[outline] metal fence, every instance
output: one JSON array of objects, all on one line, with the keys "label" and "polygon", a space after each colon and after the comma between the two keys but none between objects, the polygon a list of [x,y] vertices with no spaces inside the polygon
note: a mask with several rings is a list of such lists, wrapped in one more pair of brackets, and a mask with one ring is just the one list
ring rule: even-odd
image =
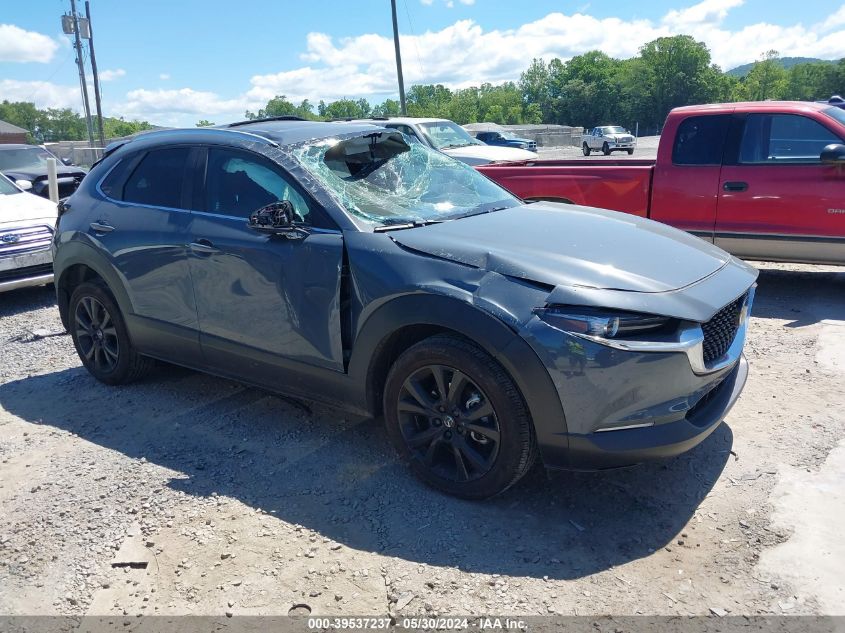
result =
[{"label": "metal fence", "polygon": [[103,148],[99,147],[92,147],[85,142],[77,141],[63,141],[55,143],[48,143],[44,146],[62,160],[69,159],[72,165],[88,168],[102,156]]}]

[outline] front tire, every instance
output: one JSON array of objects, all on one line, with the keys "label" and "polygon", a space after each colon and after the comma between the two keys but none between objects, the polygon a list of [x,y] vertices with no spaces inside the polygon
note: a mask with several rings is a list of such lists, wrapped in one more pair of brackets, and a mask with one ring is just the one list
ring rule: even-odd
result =
[{"label": "front tire", "polygon": [[587,143],[585,141],[582,146],[582,152],[584,156],[590,156],[591,152],[591,150]]},{"label": "front tire", "polygon": [[634,151],[633,149],[628,149],[627,151],[628,155],[633,155]]},{"label": "front tire", "polygon": [[81,361],[86,368],[97,380],[110,385],[126,384],[139,379],[149,371],[153,365],[153,360],[138,354],[131,343],[124,319],[116,303],[106,287],[98,283],[85,282],[76,287],[71,296],[69,303],[69,328],[73,342]]},{"label": "front tire", "polygon": [[602,151],[605,156],[606,156],[610,155],[611,151],[609,147],[608,143],[605,142],[602,147]]},{"label": "front tire", "polygon": [[517,482],[531,467],[537,451],[528,410],[514,382],[497,361],[471,342],[454,335],[437,335],[419,342],[400,355],[389,372],[384,391],[384,417],[388,436],[402,459],[422,481],[448,494],[469,499],[483,499],[499,494]]}]

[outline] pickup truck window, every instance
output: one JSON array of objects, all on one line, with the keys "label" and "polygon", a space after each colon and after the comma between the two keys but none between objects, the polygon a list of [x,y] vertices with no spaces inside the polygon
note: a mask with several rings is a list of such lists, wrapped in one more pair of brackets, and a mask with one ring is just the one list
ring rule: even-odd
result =
[{"label": "pickup truck window", "polygon": [[791,163],[819,163],[819,155],[825,146],[832,143],[839,143],[843,141],[818,122],[805,116],[792,114],[748,114],[740,148],[740,164]]},{"label": "pickup truck window", "polygon": [[730,121],[730,115],[708,115],[690,117],[681,122],[678,128],[673,149],[673,163],[677,165],[720,165],[722,161],[723,150],[727,131]]}]

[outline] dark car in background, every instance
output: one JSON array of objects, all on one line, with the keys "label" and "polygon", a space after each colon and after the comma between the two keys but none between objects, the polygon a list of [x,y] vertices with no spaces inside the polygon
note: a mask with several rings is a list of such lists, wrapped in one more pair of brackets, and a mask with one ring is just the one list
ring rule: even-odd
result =
[{"label": "dark car in background", "polygon": [[56,158],[59,195],[60,199],[73,193],[87,172],[79,167],[67,164],[43,147],[20,144],[0,144],[0,172],[17,184],[20,188],[45,198],[49,197],[47,177],[47,158]]},{"label": "dark car in background", "polygon": [[477,139],[489,145],[512,147],[537,152],[537,142],[530,139],[518,137],[509,132],[489,131],[479,132],[475,135]]},{"label": "dark car in background", "polygon": [[422,480],[446,492],[468,498],[486,498],[514,485],[539,457],[548,468],[604,468],[678,454],[700,443],[716,428],[737,399],[748,374],[742,351],[757,271],[710,244],[665,225],[619,213],[555,203],[525,204],[469,166],[394,131],[366,123],[323,123],[294,120],[259,120],[225,127],[155,132],[110,148],[73,195],[62,204],[53,248],[59,311],[85,367],[100,381],[116,385],[140,378],[157,358],[369,416],[383,415],[388,435],[401,457]]}]

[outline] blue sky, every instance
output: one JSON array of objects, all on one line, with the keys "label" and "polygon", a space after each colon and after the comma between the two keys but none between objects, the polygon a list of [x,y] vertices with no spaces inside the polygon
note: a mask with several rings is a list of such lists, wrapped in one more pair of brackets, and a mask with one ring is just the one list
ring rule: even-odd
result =
[{"label": "blue sky", "polygon": [[[202,118],[220,122],[240,118],[246,108],[256,109],[277,93],[310,100],[364,97],[376,102],[396,95],[389,0],[361,0],[357,2],[315,2],[175,0],[91,0],[98,62],[102,74],[105,114],[145,119],[165,125],[190,125]],[[439,82],[454,87],[515,80],[533,57],[568,57],[597,48],[619,58],[634,55],[641,44],[661,35],[688,33],[709,44],[715,62],[727,68],[759,58],[769,48],[786,55],[838,58],[845,56],[845,3],[841,0],[798,3],[775,0],[674,0],[627,1],[397,0],[407,82]],[[70,0],[31,0],[27,2],[4,2],[0,12],[0,99],[35,101],[39,107],[79,107],[79,90],[70,40],[61,33],[59,16],[69,9]]]}]

